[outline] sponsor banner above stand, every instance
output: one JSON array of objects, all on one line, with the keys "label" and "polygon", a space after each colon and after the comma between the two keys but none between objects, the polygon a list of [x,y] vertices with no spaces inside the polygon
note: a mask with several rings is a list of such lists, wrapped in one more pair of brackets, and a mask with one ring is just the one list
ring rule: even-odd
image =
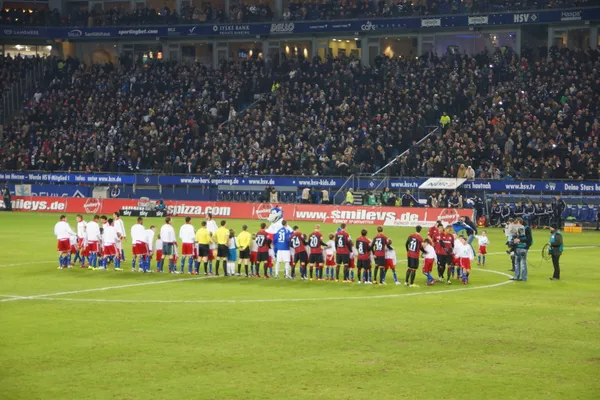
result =
[{"label": "sponsor banner above stand", "polygon": [[[340,206],[292,204],[280,205],[286,220],[302,222],[341,223],[369,225],[402,226],[431,226],[438,220],[449,223],[455,222],[462,216],[473,217],[473,209],[389,207]],[[158,211],[153,211],[140,206],[138,200],[65,198],[30,196],[15,196],[12,201],[12,206],[15,211],[56,212],[91,214],[111,213],[115,210],[121,210],[126,216],[161,216]],[[183,217],[188,216],[205,218],[208,212],[217,218],[256,219],[266,220],[274,204],[260,203],[195,202],[194,202],[166,201],[166,210],[168,215]]]},{"label": "sponsor banner above stand", "polygon": [[312,33],[359,32],[371,32],[387,30],[445,28],[466,27],[505,26],[519,24],[552,23],[600,20],[600,8],[551,10],[511,13],[496,13],[472,15],[456,15],[377,19],[368,19],[329,21],[261,23],[239,24],[211,24],[134,27],[116,27],[82,28],[0,26],[0,37],[58,39],[81,40],[156,37],[211,36],[255,36],[303,34]]}]

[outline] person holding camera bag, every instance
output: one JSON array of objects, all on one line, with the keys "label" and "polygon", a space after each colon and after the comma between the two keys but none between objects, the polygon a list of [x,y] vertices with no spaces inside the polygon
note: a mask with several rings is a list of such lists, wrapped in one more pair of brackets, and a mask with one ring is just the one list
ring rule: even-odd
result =
[{"label": "person holding camera bag", "polygon": [[559,261],[563,251],[563,237],[558,229],[557,224],[550,225],[551,233],[549,244],[549,252],[551,256],[554,269],[553,275],[549,280],[560,280],[560,266]]}]

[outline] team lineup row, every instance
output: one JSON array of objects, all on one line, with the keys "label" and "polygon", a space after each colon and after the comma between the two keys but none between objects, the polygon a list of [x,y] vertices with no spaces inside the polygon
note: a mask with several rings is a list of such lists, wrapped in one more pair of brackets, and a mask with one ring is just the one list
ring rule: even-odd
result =
[{"label": "team lineup row", "polygon": [[[155,241],[156,226],[144,227],[142,217],[130,229],[132,249],[131,271],[150,272],[152,259],[156,260],[156,272],[162,273],[164,264],[168,264],[168,273],[185,273],[186,262],[188,274],[198,275],[202,266],[206,275],[218,275],[222,263],[225,276],[261,277],[268,278],[280,278],[280,264],[284,264],[284,278],[297,279],[296,268],[299,265],[299,278],[303,280],[324,280],[339,281],[342,270],[344,283],[385,284],[388,271],[392,272],[394,282],[400,285],[396,272],[396,252],[390,239],[386,237],[381,226],[377,228],[377,234],[371,239],[367,237],[368,231],[363,229],[360,237],[353,241],[343,224],[325,240],[318,224],[309,235],[303,234],[298,226],[290,228],[285,220],[281,222],[281,227],[272,233],[267,231],[265,222],[256,234],[249,233],[246,224],[237,236],[224,219],[219,228],[210,215],[197,231],[188,216],[179,230],[178,240],[170,217],[166,218]],[[106,270],[111,263],[117,272],[126,258],[122,247],[127,238],[124,224],[117,211],[111,218],[95,215],[91,222],[84,222],[82,215],[77,216],[77,232],[73,231],[63,214],[53,230],[58,241],[59,269],[68,268],[78,262],[82,267],[94,270]],[[423,272],[428,286],[440,281],[450,284],[455,277],[468,284],[474,252],[466,238],[455,233],[452,225],[445,226],[439,221],[429,229],[426,239],[421,236],[422,227],[417,226],[414,233],[408,236],[405,245],[408,263],[404,285],[414,286],[420,258],[424,259]],[[485,264],[485,254],[489,241],[484,230],[478,238],[479,242],[478,262]],[[433,264],[437,265],[437,280],[432,276]],[[177,249],[181,241],[181,254]],[[180,258],[180,271],[176,268]],[[234,269],[237,261],[237,274]]]}]

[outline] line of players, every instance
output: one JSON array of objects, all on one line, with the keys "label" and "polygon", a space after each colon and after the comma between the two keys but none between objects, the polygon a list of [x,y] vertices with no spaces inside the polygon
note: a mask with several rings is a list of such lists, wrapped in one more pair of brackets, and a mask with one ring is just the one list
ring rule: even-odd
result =
[{"label": "line of players", "polygon": [[[338,281],[343,270],[343,282],[374,283],[384,284],[387,272],[392,271],[394,282],[400,284],[396,272],[396,254],[391,240],[383,234],[383,227],[377,227],[377,234],[372,240],[367,237],[368,231],[364,228],[354,244],[343,223],[336,233],[329,235],[325,243],[318,224],[310,235],[303,234],[297,225],[291,230],[284,221],[281,229],[272,236],[266,230],[266,224],[262,223],[260,231],[252,235],[247,232],[247,227],[236,237],[234,231],[226,228],[226,221],[221,222],[221,232],[210,214],[197,232],[191,224],[191,218],[186,218],[186,223],[180,228],[179,237],[182,242],[181,268],[178,272],[176,267],[179,256],[170,217],[166,219],[161,231],[162,237],[170,237],[169,242],[163,242],[160,235],[154,243],[155,225],[145,230],[142,217],[131,227],[132,249],[132,271],[138,264],[138,272],[152,272],[150,265],[153,255],[156,254],[156,272],[162,272],[164,262],[168,261],[169,273],[183,273],[187,261],[189,274],[200,274],[200,265],[204,262],[204,274],[213,275],[213,263],[217,252],[215,274],[219,276],[219,262],[223,260],[225,276],[242,275],[241,268],[245,267],[245,276],[260,277],[261,265],[264,278],[279,277],[279,265],[284,264],[285,278],[296,279],[296,265],[300,266],[300,279],[333,280]],[[125,260],[122,244],[126,237],[123,222],[116,211],[111,218],[96,216],[87,224],[81,216],[77,215],[77,233],[73,232],[63,215],[55,227],[59,252],[59,268],[67,268],[80,260],[82,267],[105,270],[110,263],[114,263],[114,270],[122,270],[121,262]],[[408,286],[416,286],[414,282],[421,254],[424,259],[423,274],[427,277],[426,285],[433,285],[436,281],[451,283],[454,276],[467,285],[474,253],[465,237],[456,235],[450,226],[444,227],[440,220],[429,231],[425,240],[420,234],[422,228],[418,225],[415,232],[409,236],[405,244],[408,265],[404,284]],[[479,238],[478,264],[485,263],[486,248],[489,242],[484,230]],[[438,275],[437,280],[431,275],[435,263]],[[238,264],[237,274],[234,267],[237,260]]]}]

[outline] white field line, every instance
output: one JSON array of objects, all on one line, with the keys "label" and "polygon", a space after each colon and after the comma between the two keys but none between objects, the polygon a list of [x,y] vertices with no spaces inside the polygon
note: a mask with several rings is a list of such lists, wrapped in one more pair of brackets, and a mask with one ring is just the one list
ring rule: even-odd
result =
[{"label": "white field line", "polygon": [[[170,280],[165,280],[107,287],[53,293],[30,296],[16,296],[0,300],[0,302],[4,302],[22,300],[35,300],[39,299],[50,300],[81,301],[114,302],[137,302],[133,300],[86,299],[71,299],[67,298],[57,299],[48,299],[51,297],[100,291],[128,288],[193,280],[204,279],[208,277],[196,277],[192,278],[185,278]],[[475,290],[496,287],[512,282],[510,281],[490,285],[431,292],[418,292],[410,294],[402,294],[375,296],[357,297],[344,297],[305,299],[280,299],[248,300],[211,300],[185,301],[171,300],[167,301],[155,300],[142,300],[138,301],[150,303],[155,302],[172,302],[183,303],[188,302],[192,303],[196,302],[207,303],[215,302],[220,303],[259,302],[278,302],[285,301],[292,302],[330,300],[341,300],[346,299],[353,300],[369,298],[383,298],[407,296],[425,294],[449,293],[470,290]],[[476,270],[498,274],[510,277],[512,276],[505,273],[491,270],[478,269]],[[581,249],[594,248],[598,246],[584,246],[580,247],[572,247],[569,249]],[[504,252],[492,252],[487,255],[496,255],[507,254]],[[400,260],[401,263],[407,260]]]},{"label": "white field line", "polygon": [[[11,267],[23,266],[32,265],[47,264],[54,263],[58,264],[58,260],[54,260],[50,261],[45,261],[28,262],[22,263],[0,264],[0,268]],[[600,246],[592,245],[588,245],[586,246],[565,247],[566,250],[589,249],[600,248]],[[498,255],[507,254],[504,252],[492,252],[487,254],[487,256],[494,255]],[[535,254],[536,251],[541,251],[541,249],[536,249],[530,254]],[[398,260],[398,262],[406,262],[406,260]]]},{"label": "white field line", "polygon": [[[151,283],[104,288],[59,293],[37,296],[33,296],[1,300],[0,301],[33,300],[85,302],[108,303],[132,303],[155,304],[196,304],[233,303],[264,303],[297,302],[310,302],[321,301],[378,299],[427,295],[433,295],[447,293],[453,293],[474,290],[488,289],[501,286],[512,283],[513,281],[508,280],[499,283],[481,286],[469,287],[438,291],[405,293],[384,295],[364,296],[331,297],[327,298],[302,298],[280,299],[253,299],[231,300],[222,299],[208,300],[150,300],[114,299],[84,299],[53,297],[68,294],[75,294],[93,291],[113,289],[134,286],[143,286]],[[478,269],[476,270],[496,274],[511,278],[511,275],[499,271]],[[203,276],[198,278],[187,278],[169,281],[162,281],[159,283],[165,283],[204,278]]]},{"label": "white field line", "polygon": [[4,302],[20,300],[28,300],[41,299],[46,298],[52,296],[59,296],[73,294],[77,294],[101,291],[105,291],[119,289],[152,285],[156,285],[170,283],[186,281],[193,280],[206,279],[210,277],[201,276],[203,277],[196,277],[184,278],[169,280],[165,280],[132,284],[113,286],[80,290],[69,291],[45,294],[40,295],[28,296],[17,296],[0,300],[0,302]]}]

